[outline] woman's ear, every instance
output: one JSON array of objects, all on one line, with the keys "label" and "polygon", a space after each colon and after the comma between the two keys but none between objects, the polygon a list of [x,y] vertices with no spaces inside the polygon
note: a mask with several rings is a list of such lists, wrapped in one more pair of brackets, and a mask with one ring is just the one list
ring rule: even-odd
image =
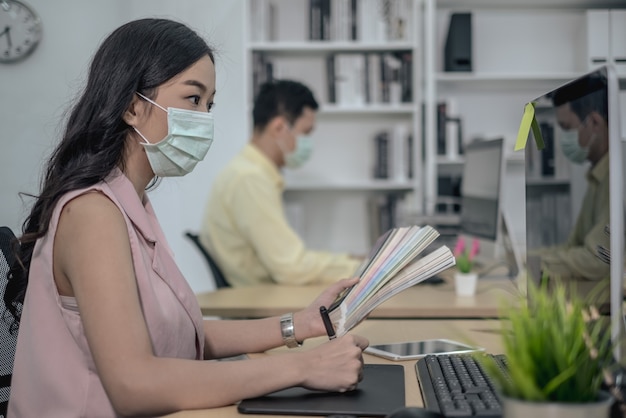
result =
[{"label": "woman's ear", "polygon": [[139,98],[135,93],[130,103],[123,115],[123,120],[130,126],[137,126],[141,117],[143,116],[145,107],[145,102]]}]

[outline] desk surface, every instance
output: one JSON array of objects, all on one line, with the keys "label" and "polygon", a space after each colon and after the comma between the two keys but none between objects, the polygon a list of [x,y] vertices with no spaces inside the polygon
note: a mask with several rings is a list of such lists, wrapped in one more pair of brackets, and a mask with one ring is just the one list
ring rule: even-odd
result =
[{"label": "desk surface", "polygon": [[[499,310],[503,303],[510,305],[518,302],[518,292],[516,286],[511,280],[503,278],[480,278],[476,295],[472,297],[457,297],[452,280],[447,280],[444,284],[434,285],[426,284],[414,286],[396,295],[379,306],[368,316],[372,318],[494,318],[499,316]],[[297,311],[309,305],[321,292],[325,285],[297,286],[268,285],[233,288],[224,288],[210,292],[196,294],[203,316],[217,316],[227,318],[256,318],[280,315],[284,313]]]},{"label": "desk surface", "polygon": [[[501,341],[498,332],[500,325],[497,320],[376,320],[368,319],[354,329],[354,333],[367,337],[371,344],[376,344],[405,341],[412,341],[439,338],[446,338],[481,346],[491,353],[501,353]],[[406,406],[423,406],[422,400],[415,370],[416,360],[397,362],[387,360],[368,354],[364,354],[365,363],[403,364],[405,371]],[[185,411],[169,415],[168,418],[220,418],[261,416],[257,415],[239,414],[235,405],[227,407],[205,410]],[[325,338],[317,338],[307,341],[303,347],[297,350],[305,350],[312,345],[322,343]],[[271,355],[287,349],[281,348],[261,355]],[[270,418],[269,414],[262,417]]]}]

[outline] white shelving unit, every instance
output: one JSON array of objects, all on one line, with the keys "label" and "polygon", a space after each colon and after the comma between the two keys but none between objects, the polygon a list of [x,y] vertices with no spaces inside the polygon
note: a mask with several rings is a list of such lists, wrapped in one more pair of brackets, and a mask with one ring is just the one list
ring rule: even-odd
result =
[{"label": "white shelving unit", "polygon": [[[252,42],[248,46],[251,50],[263,52],[278,52],[293,53],[316,52],[322,53],[337,52],[352,52],[359,51],[363,52],[372,51],[401,51],[413,49],[415,45],[410,42],[399,42],[391,41],[383,43],[379,42],[341,41],[319,41],[315,40],[307,41],[284,41],[278,40],[276,41]],[[259,1],[257,0],[248,0],[251,1]],[[295,1],[303,1],[301,0],[292,0]]]},{"label": "white shelving unit", "polygon": [[[461,158],[452,160],[437,154],[437,104],[442,101],[452,101],[455,116],[462,118],[464,144],[475,138],[503,137],[507,146],[505,183],[507,192],[504,198],[504,210],[509,219],[523,219],[524,209],[519,200],[524,192],[524,171],[523,156],[512,152],[525,103],[575,78],[588,71],[586,43],[586,11],[591,8],[626,8],[623,0],[424,0],[424,96],[426,112],[424,131],[424,207],[427,215],[434,215],[439,194],[437,188],[438,175],[449,171]],[[472,12],[472,72],[444,72],[443,54],[450,16],[454,12]],[[514,235],[524,237],[525,225],[515,225]]]},{"label": "white shelving unit", "polygon": [[[282,68],[277,77],[301,80],[311,87],[320,103],[313,158],[302,170],[286,173],[286,205],[293,205],[300,218],[299,231],[310,246],[328,248],[328,242],[334,242],[332,249],[361,253],[367,250],[370,238],[363,227],[368,221],[367,202],[371,196],[394,192],[401,194],[410,191],[413,198],[411,208],[420,219],[438,218],[435,209],[439,196],[437,183],[440,173],[459,173],[463,164],[462,154],[451,159],[437,154],[437,103],[443,100],[453,102],[453,115],[462,118],[464,143],[474,138],[504,137],[506,142],[506,170],[507,194],[504,198],[504,209],[510,219],[520,218],[524,210],[518,199],[523,192],[524,156],[512,152],[524,104],[588,71],[586,52],[586,11],[591,8],[625,8],[624,0],[410,0],[408,37],[400,41],[383,41],[309,40],[308,0],[243,0],[246,26],[249,31],[245,36],[245,103],[252,103],[253,93],[252,76],[254,54],[261,54],[279,63]],[[346,53],[365,54],[372,52],[388,53],[407,52],[412,55],[412,101],[408,103],[384,104],[335,104],[328,101],[325,59],[329,55]],[[413,136],[412,179],[373,180],[372,169],[374,155],[372,137],[376,132],[398,124],[407,124]],[[472,12],[473,71],[469,73],[444,72],[443,63],[444,44],[451,12]],[[255,25],[264,16],[272,21],[271,29],[261,33]],[[272,5],[270,13],[257,13],[260,4]],[[523,234],[524,225],[518,225],[514,234]],[[358,5],[376,0],[358,0]],[[250,118],[244,121],[250,129]]]},{"label": "white shelving unit", "polygon": [[[285,195],[286,209],[295,228],[310,247],[365,254],[371,245],[371,200],[387,194],[403,196],[410,192],[414,202],[422,202],[421,165],[421,74],[420,1],[408,0],[393,0],[408,7],[404,20],[404,36],[400,40],[368,39],[338,40],[332,36],[327,40],[310,40],[309,8],[313,2],[306,0],[245,0],[244,17],[248,31],[244,38],[246,103],[252,103],[254,95],[253,74],[255,67],[255,54],[261,54],[279,70],[273,78],[286,78],[301,81],[312,89],[320,105],[313,137],[314,151],[311,161],[299,170],[285,170],[286,191]],[[327,57],[338,54],[410,54],[412,69],[409,80],[412,87],[411,100],[385,103],[336,103],[330,100],[329,83],[327,72]],[[405,156],[404,165],[412,167],[413,176],[401,175],[382,179],[374,178],[373,171],[376,158],[374,138],[377,133],[391,130],[400,124],[413,139],[412,154]],[[332,14],[339,3],[349,5],[350,1],[332,0]],[[368,2],[372,6],[377,1],[359,0],[359,5]],[[246,122],[249,132],[252,124],[249,117]]]}]

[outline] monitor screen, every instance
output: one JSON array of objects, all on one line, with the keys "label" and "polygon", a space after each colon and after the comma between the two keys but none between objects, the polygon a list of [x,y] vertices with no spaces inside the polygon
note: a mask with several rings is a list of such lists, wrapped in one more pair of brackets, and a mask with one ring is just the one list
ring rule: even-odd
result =
[{"label": "monitor screen", "polygon": [[[581,297],[609,310],[621,308],[624,249],[622,144],[620,138],[618,84],[612,68],[604,67],[578,78],[534,100],[536,118],[542,138],[537,138],[531,132],[526,149],[526,223],[527,263],[529,278],[536,283],[542,280],[563,282]],[[535,145],[538,139],[543,146]]]},{"label": "monitor screen", "polygon": [[488,140],[477,140],[470,143],[464,148],[464,163],[461,184],[461,207],[459,235],[469,242],[477,240],[480,248],[475,260],[479,264],[485,267],[508,261],[503,259],[504,252],[501,243],[502,221],[501,212],[501,181],[503,173],[503,138]]},{"label": "monitor screen", "polygon": [[501,173],[502,167],[502,139],[495,139],[486,141],[476,141],[468,145],[465,150],[465,158],[461,187],[461,230],[464,234],[495,241],[497,237]]}]

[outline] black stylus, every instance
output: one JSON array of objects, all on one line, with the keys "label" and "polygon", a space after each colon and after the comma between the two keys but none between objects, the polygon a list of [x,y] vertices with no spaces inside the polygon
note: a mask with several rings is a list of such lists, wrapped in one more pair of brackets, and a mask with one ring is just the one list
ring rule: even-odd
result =
[{"label": "black stylus", "polygon": [[327,310],[325,306],[321,306],[320,309],[320,314],[322,318],[325,327],[329,340],[335,339],[336,337],[335,331],[331,321]]}]

